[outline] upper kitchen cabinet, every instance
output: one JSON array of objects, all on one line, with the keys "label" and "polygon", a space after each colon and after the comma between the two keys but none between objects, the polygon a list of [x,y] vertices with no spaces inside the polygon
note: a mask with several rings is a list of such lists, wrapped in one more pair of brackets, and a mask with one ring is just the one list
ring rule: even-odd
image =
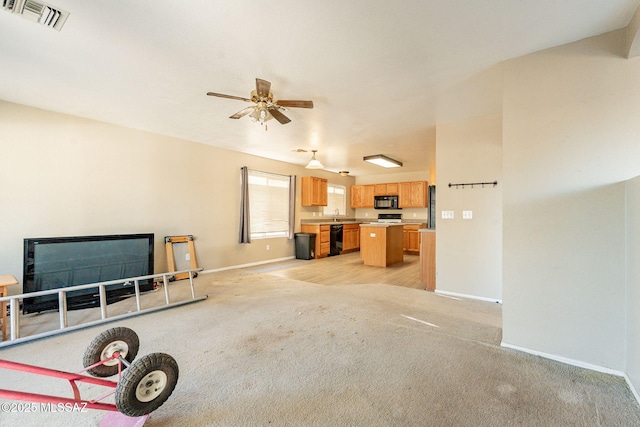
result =
[{"label": "upper kitchen cabinet", "polygon": [[379,196],[398,195],[398,183],[384,183],[380,184],[374,184],[374,196]]},{"label": "upper kitchen cabinet", "polygon": [[371,184],[372,185],[352,185],[350,188],[351,208],[374,208],[374,197],[375,185]]},{"label": "upper kitchen cabinet", "polygon": [[302,176],[302,186],[301,190],[302,194],[302,206],[327,206],[327,179],[310,176]]},{"label": "upper kitchen cabinet", "polygon": [[399,183],[398,194],[398,202],[400,208],[423,208],[428,206],[427,189],[428,191],[428,182],[424,181],[417,181],[413,182],[403,182]]}]

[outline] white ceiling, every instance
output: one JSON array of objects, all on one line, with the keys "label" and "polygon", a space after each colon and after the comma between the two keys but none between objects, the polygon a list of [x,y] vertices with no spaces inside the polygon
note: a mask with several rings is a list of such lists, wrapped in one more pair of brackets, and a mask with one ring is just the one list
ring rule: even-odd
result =
[{"label": "white ceiling", "polygon": [[[433,142],[437,95],[444,89],[503,60],[625,27],[629,22],[640,0],[426,0],[404,1],[372,0],[290,0],[258,1],[254,0],[124,1],[49,0],[52,5],[71,13],[60,33],[0,9],[0,99],[213,145],[297,164],[306,164],[311,154],[295,152],[297,148],[318,150],[318,157],[329,171],[349,170],[353,176],[382,173],[383,169],[363,163],[362,156],[382,153],[404,162],[403,171],[426,170],[427,142]],[[270,81],[275,98],[313,100],[315,109],[288,109],[289,124],[283,125],[269,120],[267,131],[248,117],[233,120],[228,117],[249,105],[241,101],[205,96],[210,91],[249,98],[257,77]]]}]

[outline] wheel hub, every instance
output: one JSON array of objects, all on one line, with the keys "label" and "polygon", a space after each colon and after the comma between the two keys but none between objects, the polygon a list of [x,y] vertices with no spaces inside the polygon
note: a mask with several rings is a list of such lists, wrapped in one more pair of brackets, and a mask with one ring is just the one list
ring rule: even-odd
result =
[{"label": "wheel hub", "polygon": [[[117,340],[112,342],[105,347],[101,353],[100,360],[110,359],[116,351],[124,358],[126,358],[129,349],[127,343],[121,340]],[[113,366],[115,365],[120,361],[117,359],[113,359],[104,363],[105,366]]]},{"label": "wheel hub", "polygon": [[149,373],[141,379],[136,388],[136,398],[141,402],[148,402],[154,399],[160,395],[164,389],[167,383],[167,375],[161,370],[156,370]]}]

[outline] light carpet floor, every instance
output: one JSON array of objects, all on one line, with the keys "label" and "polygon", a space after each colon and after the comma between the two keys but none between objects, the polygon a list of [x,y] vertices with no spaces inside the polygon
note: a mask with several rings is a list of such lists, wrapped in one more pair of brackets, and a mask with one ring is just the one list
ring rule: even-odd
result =
[{"label": "light carpet floor", "polygon": [[[139,355],[155,352],[171,353],[180,366],[180,376],[174,395],[146,421],[151,426],[640,426],[640,408],[622,378],[582,369],[500,347],[501,307],[494,303],[448,298],[421,290],[373,283],[325,286],[279,276],[266,271],[235,270],[199,276],[196,280],[197,295],[208,294],[208,300],[2,349],[0,358],[74,372],[80,370],[83,352],[94,336],[112,326],[126,326],[138,332],[141,343]],[[83,412],[0,412],[0,426],[97,426],[104,415],[102,411],[90,410]],[[0,388],[70,396],[70,386],[65,382],[5,370],[0,372]],[[53,314],[24,319],[24,329],[35,332],[58,315]],[[171,284],[171,296],[187,295],[187,280]],[[84,396],[98,396],[104,389],[94,386],[80,386]],[[108,306],[111,312],[131,310],[131,300]],[[71,311],[70,321],[96,315]],[[162,292],[145,295],[145,304],[162,297]]]}]

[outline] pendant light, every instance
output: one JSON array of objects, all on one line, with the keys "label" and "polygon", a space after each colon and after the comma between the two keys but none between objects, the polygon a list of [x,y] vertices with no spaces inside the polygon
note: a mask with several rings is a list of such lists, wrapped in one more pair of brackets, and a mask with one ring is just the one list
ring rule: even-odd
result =
[{"label": "pendant light", "polygon": [[311,159],[305,167],[305,168],[310,169],[323,169],[324,167],[320,161],[316,159],[315,154],[318,150],[311,150],[313,154]]}]

